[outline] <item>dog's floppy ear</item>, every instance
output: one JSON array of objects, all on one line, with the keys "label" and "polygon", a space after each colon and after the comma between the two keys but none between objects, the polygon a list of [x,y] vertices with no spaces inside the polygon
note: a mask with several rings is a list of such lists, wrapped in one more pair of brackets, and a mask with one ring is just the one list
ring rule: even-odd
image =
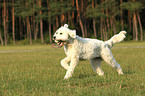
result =
[{"label": "dog's floppy ear", "polygon": [[64,24],[64,27],[68,28],[68,24]]},{"label": "dog's floppy ear", "polygon": [[75,38],[76,38],[76,30],[70,30],[69,33],[70,37]]}]

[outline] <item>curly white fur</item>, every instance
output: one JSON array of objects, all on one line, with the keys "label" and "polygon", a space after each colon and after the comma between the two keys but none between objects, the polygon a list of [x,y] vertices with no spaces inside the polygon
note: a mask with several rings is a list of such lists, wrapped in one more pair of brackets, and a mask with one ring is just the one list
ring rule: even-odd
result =
[{"label": "curly white fur", "polygon": [[[65,25],[59,28],[54,35],[54,39],[57,44],[60,40],[62,44],[61,45],[65,44],[64,45],[64,49],[67,56],[67,57],[62,60],[61,59],[61,64],[67,71],[65,76],[64,79],[67,79],[71,77],[73,73],[75,68],[77,65],[79,61],[79,59],[90,59],[90,61],[94,71],[100,75],[104,75],[104,73],[101,68],[101,61],[103,60],[108,64],[114,68],[116,69],[116,70],[119,74],[123,74],[121,66],[116,62],[115,58],[114,58],[110,48],[116,43],[118,43],[122,41],[125,37],[126,31],[122,31],[118,34],[113,36],[110,40],[104,42],[100,40],[95,39],[83,38],[80,37],[76,35],[76,31],[75,30],[71,30],[69,29],[67,24],[65,24]],[[70,61],[70,65],[68,64]]]}]

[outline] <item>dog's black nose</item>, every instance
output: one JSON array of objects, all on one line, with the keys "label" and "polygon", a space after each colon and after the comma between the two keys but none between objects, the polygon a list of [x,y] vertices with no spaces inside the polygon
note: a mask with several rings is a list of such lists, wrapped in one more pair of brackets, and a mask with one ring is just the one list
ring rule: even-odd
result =
[{"label": "dog's black nose", "polygon": [[56,38],[56,36],[53,36],[53,40],[57,39]]}]

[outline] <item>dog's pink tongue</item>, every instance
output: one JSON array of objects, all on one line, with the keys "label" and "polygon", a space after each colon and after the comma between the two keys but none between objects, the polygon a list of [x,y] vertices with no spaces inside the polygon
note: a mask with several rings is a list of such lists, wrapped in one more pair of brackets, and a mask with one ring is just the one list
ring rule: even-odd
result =
[{"label": "dog's pink tongue", "polygon": [[62,47],[63,46],[63,42],[60,42],[62,43],[58,46]]}]

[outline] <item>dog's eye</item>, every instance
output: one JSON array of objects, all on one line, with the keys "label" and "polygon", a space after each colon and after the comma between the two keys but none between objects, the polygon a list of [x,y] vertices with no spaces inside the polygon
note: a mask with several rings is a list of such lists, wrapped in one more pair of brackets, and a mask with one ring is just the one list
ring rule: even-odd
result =
[{"label": "dog's eye", "polygon": [[62,33],[59,34],[62,35]]},{"label": "dog's eye", "polygon": [[58,34],[58,33],[59,32],[55,33]]}]

